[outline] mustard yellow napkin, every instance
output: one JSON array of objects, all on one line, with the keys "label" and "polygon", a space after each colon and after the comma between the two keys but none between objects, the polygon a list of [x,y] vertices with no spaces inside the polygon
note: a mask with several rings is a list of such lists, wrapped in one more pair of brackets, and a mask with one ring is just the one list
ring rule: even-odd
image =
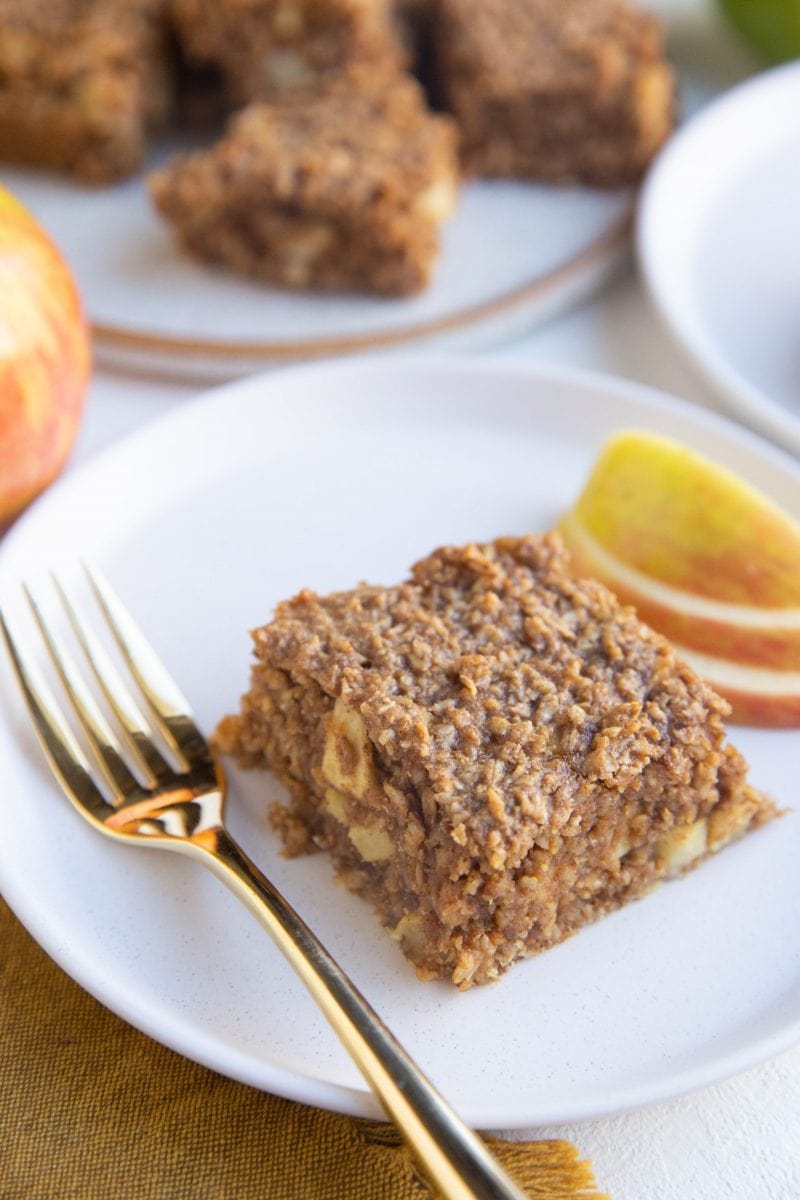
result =
[{"label": "mustard yellow napkin", "polygon": [[[125,1024],[70,980],[36,945],[0,899],[0,1200],[429,1200],[432,1194],[392,1125],[348,1118],[280,1099],[226,1079],[175,1054]],[[493,1151],[532,1197],[554,1200],[600,1200],[590,1168],[567,1141],[509,1143],[492,1140]]]}]

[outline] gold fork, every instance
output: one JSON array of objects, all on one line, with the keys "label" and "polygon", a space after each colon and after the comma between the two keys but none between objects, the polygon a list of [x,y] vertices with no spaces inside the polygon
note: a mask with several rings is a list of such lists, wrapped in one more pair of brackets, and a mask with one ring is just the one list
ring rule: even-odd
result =
[{"label": "gold fork", "polygon": [[[87,758],[30,657],[23,655],[0,611],[0,623],[22,691],[49,764],[77,811],[101,832],[134,845],[159,847],[187,854],[212,870],[243,902],[265,928],[301,978],[385,1109],[409,1142],[426,1174],[447,1200],[524,1200],[522,1193],[414,1063],[382,1021],[300,917],[228,833],[222,819],[226,788],[223,772],[197,726],[191,708],[100,571],[85,568],[93,593],[150,714],[147,718],[96,634],[83,622],[62,586],[55,581],[67,618],[123,736],[120,740],[80,673],[62,638],[48,622],[28,589],[27,598],[74,715],[100,769],[103,786],[99,786]],[[170,763],[152,735],[157,728],[179,766]]]}]

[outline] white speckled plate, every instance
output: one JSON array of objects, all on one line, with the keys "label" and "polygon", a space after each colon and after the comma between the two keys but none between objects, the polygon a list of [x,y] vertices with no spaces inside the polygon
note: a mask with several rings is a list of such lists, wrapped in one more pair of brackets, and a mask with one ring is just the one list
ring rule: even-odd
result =
[{"label": "white speckled plate", "polygon": [[[392,582],[435,545],[548,527],[575,496],[603,439],[618,427],[641,426],[671,433],[739,471],[800,517],[800,467],[754,437],[713,416],[620,380],[454,361],[447,363],[382,362],[297,369],[249,379],[200,399],[108,451],[53,489],[24,517],[0,547],[0,597],[23,632],[29,626],[17,593],[21,577],[44,584],[45,567],[89,557],[104,566],[196,706],[205,729],[235,706],[248,678],[249,628],[267,619],[275,602],[307,584],[323,591],[365,579]],[[413,1054],[472,1124],[484,1127],[521,1127],[622,1110],[698,1087],[752,1064],[800,1039],[800,821],[794,811],[702,867],[537,958],[516,965],[499,985],[462,994],[446,984],[421,984],[365,904],[333,885],[325,857],[284,861],[263,817],[266,801],[278,792],[267,776],[233,773],[230,817],[234,832],[312,925]],[[4,659],[0,664],[0,763],[0,889],[42,946],[80,983],[128,1021],[190,1057],[261,1088],[342,1111],[373,1115],[375,1108],[357,1072],[261,928],[215,879],[190,861],[107,843],[83,823],[60,796],[39,753]],[[795,805],[800,733],[736,730],[734,735],[751,760],[754,780],[787,806]]]}]

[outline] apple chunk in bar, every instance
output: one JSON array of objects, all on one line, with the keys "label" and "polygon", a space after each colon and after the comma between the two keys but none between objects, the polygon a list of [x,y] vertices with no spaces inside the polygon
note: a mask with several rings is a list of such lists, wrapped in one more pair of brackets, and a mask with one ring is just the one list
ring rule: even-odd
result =
[{"label": "apple chunk in bar", "polygon": [[255,665],[239,714],[222,720],[217,745],[249,766],[268,766],[285,785],[291,801],[271,814],[289,854],[328,849],[341,881],[368,900],[423,979],[448,978],[462,989],[496,980],[514,961],[552,946],[604,914],[642,895],[658,882],[680,874],[777,811],[746,779],[746,762],[725,739],[727,704],[600,583],[570,579],[567,557],[557,534],[547,534],[437,550],[412,568],[410,579],[394,587],[366,586],[322,597],[309,590],[279,605],[273,621],[254,632]]}]

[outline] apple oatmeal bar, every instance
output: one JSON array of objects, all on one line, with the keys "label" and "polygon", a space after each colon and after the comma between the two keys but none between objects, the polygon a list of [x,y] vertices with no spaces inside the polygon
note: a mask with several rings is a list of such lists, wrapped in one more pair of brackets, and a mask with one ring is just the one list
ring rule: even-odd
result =
[{"label": "apple oatmeal bar", "polygon": [[458,118],[463,156],[467,169],[478,175],[518,177],[558,183],[579,182],[606,188],[636,182],[672,129],[674,118],[674,85],[672,72],[665,60],[662,31],[657,17],[618,0],[437,0],[433,34],[436,82],[446,108]]},{"label": "apple oatmeal bar", "polygon": [[278,606],[274,620],[254,633],[255,663],[240,713],[220,722],[217,745],[249,766],[269,767],[289,791],[290,804],[276,806],[272,817],[289,854],[326,848],[343,883],[370,901],[423,979],[448,977],[461,989],[495,980],[517,959],[546,949],[599,917],[644,894],[658,881],[678,875],[776,813],[773,804],[747,784],[744,758],[725,739],[726,704],[654,633],[600,583],[570,578],[567,556],[557,535],[548,534],[438,550],[414,566],[409,580],[395,587],[365,586],[322,598],[309,590]]},{"label": "apple oatmeal bar", "polygon": [[150,178],[154,204],[173,226],[180,241],[191,254],[250,276],[289,287],[366,290],[390,296],[417,292],[428,282],[439,248],[439,225],[454,207],[457,184],[456,135],[450,118],[429,113],[417,82],[399,77],[389,91],[379,95],[345,85],[313,101],[250,105],[233,118],[226,136],[209,150],[180,157]]},{"label": "apple oatmeal bar", "polygon": [[170,0],[170,14],[183,51],[191,61],[220,69],[233,101],[240,104],[259,99],[274,100],[315,91],[354,68],[365,67],[377,78],[396,74],[405,58],[397,33],[389,0]]},{"label": "apple oatmeal bar", "polygon": [[169,108],[170,88],[164,0],[47,0],[47,4],[25,0],[0,0],[0,159],[66,170],[90,182],[107,182],[130,175],[142,164],[148,132],[165,119]]}]

